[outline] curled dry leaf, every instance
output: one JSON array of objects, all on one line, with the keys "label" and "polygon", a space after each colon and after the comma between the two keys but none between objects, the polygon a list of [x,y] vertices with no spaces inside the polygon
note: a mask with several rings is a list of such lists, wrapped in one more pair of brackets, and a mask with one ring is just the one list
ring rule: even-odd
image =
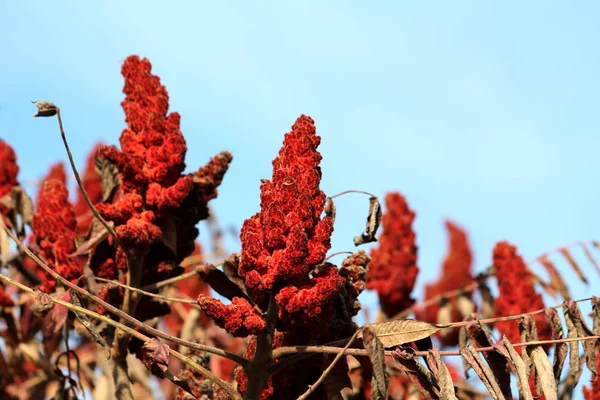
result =
[{"label": "curled dry leaf", "polygon": [[153,338],[143,344],[142,349],[143,355],[142,360],[145,366],[156,375],[161,378],[164,378],[167,371],[169,359],[169,346],[160,342],[157,338]]},{"label": "curled dry leaf", "polygon": [[[108,231],[99,221],[95,220],[92,222],[90,230],[85,240],[79,244],[76,251],[69,256],[74,257],[86,254],[93,250],[110,235]],[[112,221],[108,222],[109,226],[114,227],[114,223]]]},{"label": "curled dry leaf", "polygon": [[[458,340],[459,350],[463,350],[466,347],[468,339],[467,328],[466,326],[462,326],[459,330],[459,335]],[[465,378],[465,379],[469,379],[469,375],[468,372],[470,368],[470,366],[467,361],[463,358],[462,359],[463,367]]]},{"label": "curled dry leaf", "polygon": [[118,186],[118,179],[117,181],[118,170],[117,166],[112,163],[108,160],[103,158],[95,157],[95,167],[96,171],[100,177],[101,184],[102,190],[102,196],[101,198],[102,202],[106,202],[110,200],[114,192]]},{"label": "curled dry leaf", "polygon": [[550,278],[550,284],[554,289],[560,293],[564,300],[569,300],[571,297],[567,286],[562,276],[557,269],[552,261],[545,255],[538,258],[539,261],[546,270]]},{"label": "curled dry leaf", "polygon": [[587,277],[586,277],[581,269],[578,264],[573,257],[569,249],[565,247],[564,247],[559,250],[562,255],[574,271],[579,279],[584,283],[587,285],[589,284]]},{"label": "curled dry leaf", "polygon": [[372,366],[372,393],[371,395],[373,400],[385,400],[387,397],[387,392],[389,381],[389,377],[386,368],[385,362],[384,347],[377,334],[371,326],[367,325],[362,330],[363,344],[368,353]]},{"label": "curled dry leaf", "polygon": [[600,274],[600,265],[597,261],[592,254],[590,249],[589,248],[587,243],[583,242],[582,241],[581,245],[585,255],[588,260],[594,267],[597,273]]},{"label": "curled dry leaf", "polygon": [[[569,313],[577,331],[579,337],[593,336],[593,332],[588,327],[584,319],[577,303],[573,301],[569,301],[567,304],[568,313]],[[596,363],[596,340],[584,340],[582,343],[586,359],[587,368],[594,374],[594,376],[598,374]]]},{"label": "curled dry leaf", "polygon": [[[366,325],[372,329],[382,343],[385,348],[397,346],[422,339],[432,335],[443,328],[447,328],[447,325],[438,325],[410,319],[403,320],[393,320],[380,323],[370,324]],[[358,338],[362,338],[362,332],[358,334]]]},{"label": "curled dry leaf", "polygon": [[[489,365],[494,378],[498,383],[500,389],[505,398],[512,398],[512,395],[510,385],[510,373],[508,367],[508,354],[501,352],[497,347],[495,350],[483,352],[483,356]],[[471,345],[477,347],[493,347],[494,341],[489,328],[478,321],[474,321],[467,324],[467,333],[471,341]]]},{"label": "curled dry leaf", "polygon": [[223,271],[229,280],[235,284],[245,295],[246,298],[250,298],[247,291],[243,278],[239,275],[238,271],[240,258],[238,254],[233,254],[223,261]]},{"label": "curled dry leaf", "polygon": [[440,399],[439,392],[435,378],[422,364],[417,361],[411,348],[398,348],[392,355],[397,364],[398,368],[406,373],[410,381],[420,392],[424,399],[429,400],[435,400]]},{"label": "curled dry leaf", "polygon": [[221,295],[231,300],[235,297],[245,298],[246,300],[251,301],[246,292],[239,287],[236,283],[232,282],[224,272],[218,269],[213,264],[205,264],[198,267],[196,270],[200,279],[210,285],[212,289]]},{"label": "curled dry leaf", "polygon": [[[579,345],[578,341],[574,340],[569,342],[569,373],[567,378],[568,382],[565,383],[564,387],[567,391],[567,383],[572,384],[571,390],[578,384],[582,371],[581,371],[579,351]],[[567,337],[570,339],[576,339],[578,335],[577,329],[572,319],[571,315],[568,311],[566,304],[563,308],[565,323],[567,327]]]},{"label": "curled dry leaf", "polygon": [[457,399],[452,379],[448,369],[441,356],[437,347],[428,352],[431,357],[428,356],[429,360],[428,364],[431,366],[435,366],[432,370],[437,382],[439,389],[439,396],[441,400],[453,400]]},{"label": "curled dry leaf", "polygon": [[596,335],[600,335],[600,297],[593,296],[592,299],[593,321],[593,334]]},{"label": "curled dry leaf", "polygon": [[34,313],[41,314],[51,309],[55,305],[51,300],[51,296],[39,290],[35,290],[34,295],[34,303],[32,304],[31,309]]},{"label": "curled dry leaf", "polygon": [[478,289],[482,300],[481,310],[481,314],[482,318],[491,318],[494,314],[495,310],[494,303],[494,299],[490,289],[486,284],[482,282],[478,285]]},{"label": "curled dry leaf", "polygon": [[519,393],[520,399],[525,400],[533,400],[533,398],[529,384],[529,375],[525,365],[522,359],[516,351],[513,346],[507,338],[503,334],[503,338],[501,344],[506,351],[509,360],[512,365],[517,376],[517,388]]},{"label": "curled dry leaf", "polygon": [[50,117],[56,115],[58,112],[58,107],[54,104],[52,102],[46,101],[39,101],[35,100],[31,102],[36,106],[38,110],[37,114],[34,114],[33,117]]},{"label": "curled dry leaf", "polygon": [[491,395],[496,400],[504,400],[506,399],[501,389],[499,384],[496,380],[492,371],[488,365],[483,360],[472,345],[468,345],[468,346],[460,351],[460,352],[463,357],[476,373]]},{"label": "curled dry leaf", "polygon": [[533,363],[535,370],[536,387],[540,387],[544,395],[546,400],[557,400],[558,391],[555,377],[546,354],[541,346],[537,345],[533,346],[528,346],[527,351]]},{"label": "curled dry leaf", "polygon": [[327,216],[331,217],[333,221],[333,223],[335,223],[336,213],[336,207],[334,202],[332,198],[328,197],[327,197],[325,202],[324,211],[326,215]]},{"label": "curled dry leaf", "polygon": [[[568,344],[563,342],[564,343],[556,343],[555,347],[553,365],[553,373],[558,383],[561,375],[568,351]],[[564,334],[561,322],[556,309],[548,307],[544,310],[546,319],[552,330],[552,340],[559,340],[564,338]]]},{"label": "curled dry leaf", "polygon": [[354,244],[357,246],[368,243],[377,241],[375,236],[380,225],[382,216],[381,206],[377,197],[370,197],[369,202],[370,200],[369,213],[367,219],[366,225],[365,232],[359,236],[355,236],[354,240]]}]

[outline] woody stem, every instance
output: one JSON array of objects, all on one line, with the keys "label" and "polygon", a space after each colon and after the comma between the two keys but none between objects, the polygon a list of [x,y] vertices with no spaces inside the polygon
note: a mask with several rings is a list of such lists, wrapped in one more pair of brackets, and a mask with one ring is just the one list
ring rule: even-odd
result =
[{"label": "woody stem", "polygon": [[266,328],[257,338],[257,342],[255,354],[253,360],[244,369],[248,379],[248,385],[244,396],[244,400],[256,400],[260,399],[261,393],[267,383],[270,376],[269,367],[273,359],[273,353],[272,346],[277,318],[277,307],[274,295],[271,295],[266,315]]}]

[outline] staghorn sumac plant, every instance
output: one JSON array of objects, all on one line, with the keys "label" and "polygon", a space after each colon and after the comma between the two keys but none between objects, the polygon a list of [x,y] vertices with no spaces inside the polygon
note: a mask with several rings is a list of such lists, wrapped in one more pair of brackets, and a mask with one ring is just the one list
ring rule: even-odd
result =
[{"label": "staghorn sumac plant", "polygon": [[[78,188],[73,204],[69,194],[67,169],[61,164],[53,165],[38,186],[34,203],[19,184],[17,156],[8,142],[0,139],[0,397],[9,399],[44,398],[77,398],[258,399],[506,399],[518,393],[521,398],[570,398],[581,392],[588,400],[598,398],[600,379],[580,391],[578,384],[585,370],[597,375],[600,332],[600,298],[573,299],[555,263],[560,258],[585,283],[589,280],[571,250],[580,246],[591,265],[599,268],[588,241],[562,246],[526,263],[512,244],[500,240],[489,256],[491,266],[475,274],[467,232],[454,222],[446,221],[449,247],[436,280],[426,284],[423,297],[414,291],[419,272],[419,254],[413,222],[417,215],[401,192],[386,193],[383,217],[377,196],[357,190],[329,196],[321,186],[320,141],[314,119],[302,114],[284,136],[269,179],[262,179],[259,210],[243,222],[239,233],[241,249],[222,258],[221,235],[210,206],[233,158],[229,152],[221,152],[191,173],[185,173],[187,148],[177,113],[169,112],[169,96],[147,60],[133,55],[123,62],[125,127],[118,146],[98,144],[88,156],[82,177],[74,164],[59,107],[49,101],[35,101],[38,117],[56,118]],[[370,250],[357,250],[338,263],[331,262],[331,241],[337,208],[334,199],[349,192],[368,194],[370,205],[364,234],[346,234],[356,247],[375,241]],[[376,292],[382,312],[361,327],[355,318],[361,310],[360,294],[367,289]],[[218,255],[203,251],[198,234],[198,222],[209,220]],[[591,324],[578,305],[587,301],[592,305]],[[545,298],[558,298],[554,307],[544,305]]]}]

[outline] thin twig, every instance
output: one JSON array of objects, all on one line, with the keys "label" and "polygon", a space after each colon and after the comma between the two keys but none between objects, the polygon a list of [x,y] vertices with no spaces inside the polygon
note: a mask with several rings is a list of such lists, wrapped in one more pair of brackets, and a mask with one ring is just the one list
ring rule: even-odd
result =
[{"label": "thin twig", "polygon": [[[447,328],[457,328],[465,326],[471,323],[492,324],[498,322],[503,322],[517,320],[530,314],[531,316],[544,313],[545,309],[548,308],[560,309],[567,303],[564,302],[557,305],[525,313],[515,315],[476,320],[455,322],[448,324]],[[305,349],[317,348],[338,349],[339,352],[341,347],[332,347],[332,345],[337,346],[346,344],[349,339],[344,339],[333,342],[331,342],[323,346],[292,346],[280,347],[273,350],[273,358],[277,359],[287,354],[293,354],[307,352],[311,352]],[[560,339],[559,341],[549,341],[527,342],[530,344],[561,343]],[[592,296],[588,298],[579,299],[573,301],[578,303],[592,300]],[[449,353],[439,352],[443,355],[458,355],[458,352]],[[514,344],[514,346],[519,346],[519,344]],[[424,351],[422,355],[427,355]],[[528,344],[520,344],[524,346]],[[367,355],[361,353],[360,355]]]},{"label": "thin twig", "polygon": [[[59,299],[55,298],[49,296],[50,301],[59,305],[63,306],[72,311],[81,313],[106,323],[124,331],[129,335],[133,336],[140,340],[146,342],[151,340],[151,338],[106,316],[97,313],[87,309]],[[235,399],[241,399],[240,395],[233,388],[230,384],[219,378],[210,371],[197,364],[192,360],[178,352],[169,348],[169,354],[180,361],[191,367],[192,369],[213,382],[227,392],[228,395]],[[25,292],[33,295],[36,291],[16,281],[3,274],[0,274],[0,280],[18,287]]]},{"label": "thin twig", "polygon": [[100,282],[103,282],[130,290],[130,291],[138,293],[147,296],[152,297],[168,302],[175,302],[193,305],[199,308],[197,300],[180,298],[171,297],[149,292],[121,283],[115,280],[106,279],[102,278],[89,274],[85,274],[78,279],[86,278],[90,278]]},{"label": "thin twig", "polygon": [[242,357],[227,351],[213,347],[183,340],[153,328],[145,324],[80,287],[63,278],[53,270],[23,244],[6,226],[0,217],[0,225],[15,242],[25,253],[28,256],[46,272],[62,284],[80,294],[90,301],[99,304],[111,313],[125,320],[131,325],[141,329],[145,332],[180,345],[200,351],[202,351],[228,358],[244,367],[249,361]]},{"label": "thin twig", "polygon": [[[337,354],[342,353],[346,355],[359,356],[368,356],[367,350],[363,349],[345,349],[340,347],[324,346],[289,346],[275,349],[275,351],[279,350],[276,354],[280,356],[290,354],[304,353],[327,354]],[[568,338],[549,340],[542,340],[527,342],[513,344],[513,347],[533,346],[540,345],[571,342],[575,341],[596,340],[600,339],[600,335],[593,336],[590,336],[574,338]],[[459,356],[461,355],[459,351],[440,351],[440,356]],[[476,352],[483,352],[495,350],[494,346],[475,348]],[[419,356],[428,356],[428,351],[413,351],[414,355]],[[387,356],[391,356],[396,352],[391,350],[387,350],[383,353]]]},{"label": "thin twig", "polygon": [[117,234],[113,227],[102,217],[92,202],[83,186],[83,184],[75,164],[63,127],[60,110],[57,106],[56,108],[57,114],[56,113],[59,124],[59,127],[62,139],[70,162],[71,167],[75,176],[77,183],[82,194],[88,206],[94,215],[114,238],[117,244],[121,245],[120,244]]},{"label": "thin twig", "polygon": [[336,194],[332,196],[330,196],[331,199],[347,194],[351,193],[355,193],[368,195],[368,196],[377,198],[378,197],[373,194],[365,191],[359,190],[347,190]]},{"label": "thin twig", "polygon": [[[196,275],[201,268],[201,265],[192,270],[184,273],[178,276],[174,277],[158,282],[146,285],[141,288],[142,290],[147,291],[156,290],[168,286],[172,285],[192,277]],[[212,263],[210,264],[216,267],[222,265],[226,260],[222,260],[216,263]],[[208,265],[207,263],[202,265]]]},{"label": "thin twig", "polygon": [[316,382],[312,385],[311,385],[307,391],[297,398],[297,400],[304,400],[313,393],[316,389],[324,380],[327,376],[333,369],[339,360],[345,355],[343,351],[347,350],[354,341],[360,330],[357,330],[354,334],[350,339],[342,351],[337,354],[331,363],[323,372]]}]

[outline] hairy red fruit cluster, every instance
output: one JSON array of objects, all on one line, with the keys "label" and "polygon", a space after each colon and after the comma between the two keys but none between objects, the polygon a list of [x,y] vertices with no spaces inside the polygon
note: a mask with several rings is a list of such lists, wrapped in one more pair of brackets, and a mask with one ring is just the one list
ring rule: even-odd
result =
[{"label": "hairy red fruit cluster", "polygon": [[[47,261],[49,267],[64,278],[74,283],[83,273],[83,269],[76,259],[70,256],[76,249],[76,231],[77,227],[74,210],[68,199],[68,191],[64,183],[57,179],[49,179],[44,181],[38,196],[38,202],[32,225],[35,241],[43,258]],[[57,282],[48,275],[44,274],[40,290],[50,293],[54,291]]]},{"label": "hairy red fruit cluster", "polygon": [[[440,277],[434,282],[425,286],[425,301],[444,293],[464,287],[473,281],[472,272],[471,274],[473,258],[471,250],[466,232],[459,226],[453,222],[448,220],[444,223],[448,233],[449,243],[449,247],[448,252],[442,264],[442,269]],[[435,323],[437,320],[437,315],[439,306],[436,304],[428,307],[423,312],[417,313],[417,318],[421,320]],[[458,344],[458,330],[451,330],[447,335],[438,335],[443,345],[450,346]],[[451,315],[452,321],[461,321],[463,318],[458,308],[458,302],[455,296],[451,301],[452,308]]]},{"label": "hairy red fruit cluster", "polygon": [[378,240],[379,244],[371,253],[372,260],[369,266],[369,273],[367,283],[367,289],[377,290],[382,311],[390,317],[413,305],[414,300],[411,296],[419,269],[417,265],[417,247],[415,243],[415,235],[412,226],[416,213],[410,209],[404,197],[399,192],[392,192],[385,196],[386,211],[382,218],[383,231]]},{"label": "hairy red fruit cluster", "polygon": [[258,311],[245,299],[237,297],[233,298],[231,304],[226,305],[219,300],[201,294],[198,298],[198,304],[206,314],[214,320],[217,325],[223,328],[236,337],[245,337],[249,335],[255,335],[263,331],[266,326],[265,322]]},{"label": "hairy red fruit cluster", "polygon": [[[123,64],[122,73],[125,78],[124,92],[126,97],[122,104],[128,126],[123,132],[120,138],[121,150],[113,146],[100,146],[98,154],[114,163],[118,167],[121,177],[121,199],[113,204],[99,204],[98,209],[105,218],[114,222],[117,226],[116,230],[122,242],[132,248],[146,248],[161,237],[162,232],[158,218],[171,212],[186,198],[193,188],[192,177],[180,175],[186,166],[184,160],[187,149],[185,140],[179,128],[180,118],[178,113],[167,114],[169,104],[167,91],[158,77],[151,74],[151,65],[149,60],[130,55]],[[141,197],[145,192],[145,200]]]},{"label": "hairy red fruit cluster", "polygon": [[[11,146],[3,140],[0,139],[0,199],[9,194],[10,194],[14,186],[18,185],[17,177],[19,170],[16,154]],[[0,214],[5,214],[8,210],[4,204],[0,200]]]},{"label": "hairy red fruit cluster", "polygon": [[275,296],[278,306],[280,323],[283,330],[287,330],[292,329],[296,326],[310,326],[317,331],[327,328],[335,316],[335,311],[333,301],[334,297],[338,295],[346,280],[338,274],[337,268],[334,265],[328,264],[311,279],[306,279],[302,281],[297,285],[290,285],[285,287]]},{"label": "hairy red fruit cluster", "polygon": [[[521,256],[517,252],[517,248],[505,241],[496,244],[493,253],[493,264],[496,269],[496,277],[498,281],[499,295],[495,302],[495,317],[516,315],[545,308],[542,296],[535,291],[533,278]],[[516,321],[496,322],[495,327],[513,343],[520,343],[520,333]],[[536,314],[534,318],[540,340],[546,340],[551,338],[551,329],[545,318],[544,314]],[[521,350],[520,346],[517,351]]]},{"label": "hairy red fruit cluster", "polygon": [[276,283],[291,282],[303,279],[319,264],[323,261],[330,246],[330,237],[333,230],[333,219],[328,216],[321,219],[325,201],[325,195],[319,188],[321,173],[319,165],[321,156],[317,149],[321,139],[316,133],[314,122],[309,116],[301,115],[290,130],[285,136],[283,145],[273,163],[273,180],[264,180],[261,186],[261,211],[245,221],[241,233],[242,251],[239,272],[245,280],[246,286],[253,291],[273,289]]}]

